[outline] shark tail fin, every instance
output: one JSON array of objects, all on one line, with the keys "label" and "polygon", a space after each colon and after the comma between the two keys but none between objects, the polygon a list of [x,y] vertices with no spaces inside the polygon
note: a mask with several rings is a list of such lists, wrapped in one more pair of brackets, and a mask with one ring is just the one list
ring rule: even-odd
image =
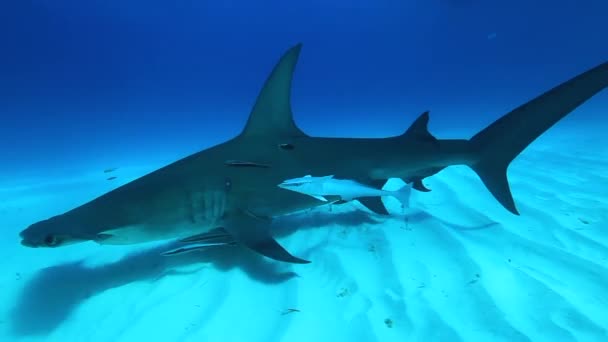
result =
[{"label": "shark tail fin", "polygon": [[511,162],[530,144],[561,119],[602,90],[608,87],[608,61],[591,69],[563,83],[517,108],[497,120],[471,138],[470,142],[473,153],[477,154],[475,161],[469,165],[478,175],[492,194],[506,209],[515,214],[519,215],[513,199],[507,178],[507,169]]}]

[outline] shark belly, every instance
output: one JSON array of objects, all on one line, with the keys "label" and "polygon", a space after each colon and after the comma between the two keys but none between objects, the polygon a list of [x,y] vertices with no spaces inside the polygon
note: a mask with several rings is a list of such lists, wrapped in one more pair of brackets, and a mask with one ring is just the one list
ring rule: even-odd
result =
[{"label": "shark belly", "polygon": [[206,191],[202,192],[189,192],[179,198],[170,198],[147,208],[138,208],[138,220],[126,225],[104,231],[98,234],[97,242],[101,244],[114,245],[120,245],[141,243],[172,239],[179,239],[207,232],[221,225],[226,206],[226,194],[222,191]]}]

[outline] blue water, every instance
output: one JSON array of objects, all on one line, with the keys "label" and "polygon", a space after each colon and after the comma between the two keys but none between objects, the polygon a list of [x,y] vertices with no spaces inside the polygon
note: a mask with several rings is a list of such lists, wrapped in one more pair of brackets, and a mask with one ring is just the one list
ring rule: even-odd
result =
[{"label": "blue water", "polygon": [[[110,163],[153,154],[171,158],[229,138],[240,130],[262,83],[283,50],[301,41],[304,46],[294,81],[293,106],[297,122],[309,134],[339,136],[381,136],[401,133],[422,110],[432,110],[431,129],[462,129],[469,135],[510,109],[562,81],[605,60],[608,53],[604,15],[608,10],[606,1],[525,1],[493,2],[474,0],[328,2],[324,1],[251,3],[246,1],[28,1],[2,3],[0,26],[3,44],[0,56],[0,112],[3,118],[0,133],[2,147],[0,157],[5,161],[2,174],[17,172],[53,172],[65,164]],[[589,121],[596,119],[590,114],[579,114],[572,120]],[[604,95],[589,106],[604,106],[608,98]]]},{"label": "blue water", "polygon": [[[457,0],[412,1],[380,0],[335,1],[211,1],[179,0],[125,1],[31,0],[0,3],[0,181],[4,190],[29,179],[43,180],[64,179],[106,168],[143,165],[160,166],[230,138],[240,132],[265,78],[283,52],[296,43],[304,43],[293,82],[292,101],[296,124],[313,136],[380,137],[401,134],[422,111],[431,110],[430,130],[440,138],[466,138],[515,107],[575,75],[608,60],[607,0],[505,1]],[[556,130],[572,128],[598,136],[608,125],[608,93],[602,92],[558,124]],[[65,201],[75,205],[97,193],[100,187]],[[34,210],[50,213],[51,209],[26,207],[27,214],[40,219]],[[1,212],[7,222],[20,222],[12,211]],[[601,145],[588,144],[585,153],[602,153]],[[17,243],[16,233],[24,227],[8,227],[10,240]],[[99,180],[106,183],[104,174],[99,173]],[[580,172],[587,166],[572,167]]]}]

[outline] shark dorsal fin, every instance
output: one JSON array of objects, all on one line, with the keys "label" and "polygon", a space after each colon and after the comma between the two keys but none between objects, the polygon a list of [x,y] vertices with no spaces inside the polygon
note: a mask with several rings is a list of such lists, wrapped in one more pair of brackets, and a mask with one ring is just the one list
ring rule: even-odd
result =
[{"label": "shark dorsal fin", "polygon": [[301,44],[298,44],[288,50],[281,58],[276,65],[267,79],[257,98],[241,136],[270,137],[289,137],[306,136],[296,125],[293,119],[290,99],[293,74],[299,55],[301,48]]},{"label": "shark dorsal fin", "polygon": [[405,132],[400,136],[403,138],[419,140],[421,141],[436,142],[437,140],[428,130],[429,115],[429,111],[426,111],[420,115]]}]

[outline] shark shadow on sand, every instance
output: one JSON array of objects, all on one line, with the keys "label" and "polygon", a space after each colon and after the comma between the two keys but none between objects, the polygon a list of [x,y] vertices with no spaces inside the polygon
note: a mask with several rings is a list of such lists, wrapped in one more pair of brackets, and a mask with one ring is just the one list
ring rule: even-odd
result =
[{"label": "shark shadow on sand", "polygon": [[[91,297],[110,289],[141,281],[153,282],[166,276],[185,275],[199,271],[179,271],[184,267],[209,266],[215,270],[223,272],[237,268],[242,270],[252,280],[268,284],[278,284],[297,277],[290,264],[278,263],[239,245],[211,247],[193,252],[171,256],[161,256],[163,252],[177,247],[179,243],[171,242],[133,253],[113,263],[94,266],[86,265],[85,260],[67,263],[42,269],[24,286],[11,313],[11,333],[16,336],[46,335],[52,332],[66,320],[78,306]],[[333,224],[348,226],[348,227],[377,222],[365,212],[356,211],[344,213],[314,213],[298,214],[278,219],[273,228],[277,236],[288,236],[298,230],[314,229]],[[313,249],[307,248],[307,254]]]},{"label": "shark shadow on sand", "polygon": [[449,221],[438,217],[433,215],[427,211],[423,210],[419,210],[408,214],[406,224],[420,224],[426,221],[431,220],[439,222],[443,226],[449,229],[457,231],[468,231],[488,229],[496,226],[500,226],[500,223],[486,218],[481,222],[469,225],[466,225]]}]

